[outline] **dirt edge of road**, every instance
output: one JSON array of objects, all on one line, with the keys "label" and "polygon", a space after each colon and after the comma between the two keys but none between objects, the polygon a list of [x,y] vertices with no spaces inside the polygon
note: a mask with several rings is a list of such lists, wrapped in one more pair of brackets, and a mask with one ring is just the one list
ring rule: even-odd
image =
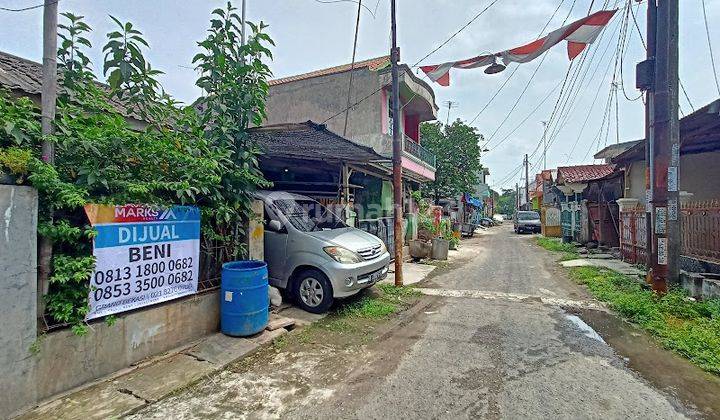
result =
[{"label": "dirt edge of road", "polygon": [[[573,313],[579,317],[597,332],[617,354],[625,360],[626,366],[656,388],[666,393],[704,416],[708,418],[720,418],[720,378],[699,368],[686,359],[666,349],[653,337],[612,310],[604,311],[570,309],[568,312]],[[563,276],[574,283],[569,274],[570,269],[562,267],[559,263],[563,254],[542,249],[552,257],[552,272]],[[585,286],[579,285],[587,296],[592,296]]]}]

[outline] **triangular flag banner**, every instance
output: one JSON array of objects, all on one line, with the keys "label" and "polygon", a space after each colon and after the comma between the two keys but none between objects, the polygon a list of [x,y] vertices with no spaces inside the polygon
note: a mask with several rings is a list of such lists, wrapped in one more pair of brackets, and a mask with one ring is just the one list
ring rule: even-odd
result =
[{"label": "triangular flag banner", "polygon": [[421,66],[422,71],[432,80],[443,86],[449,86],[450,80],[450,68],[467,69],[481,67],[493,64],[500,57],[505,65],[511,62],[524,63],[531,61],[562,41],[568,41],[567,51],[569,59],[572,60],[580,54],[588,45],[595,41],[601,32],[617,11],[616,9],[599,11],[560,28],[537,40],[522,46],[492,54],[483,55],[459,61],[445,63],[437,65]]}]

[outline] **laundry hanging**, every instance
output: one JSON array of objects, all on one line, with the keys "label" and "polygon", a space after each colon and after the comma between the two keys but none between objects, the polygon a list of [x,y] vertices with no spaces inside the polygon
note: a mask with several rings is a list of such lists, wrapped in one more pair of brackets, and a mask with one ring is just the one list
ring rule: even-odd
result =
[{"label": "laundry hanging", "polygon": [[487,66],[495,63],[499,57],[506,66],[509,62],[526,63],[538,57],[543,53],[564,40],[568,42],[567,49],[570,61],[578,56],[588,45],[595,41],[601,32],[617,11],[616,9],[599,11],[553,31],[544,37],[519,47],[492,54],[482,55],[467,59],[435,65],[421,66],[421,70],[432,80],[443,86],[450,86],[450,68],[469,69]]}]

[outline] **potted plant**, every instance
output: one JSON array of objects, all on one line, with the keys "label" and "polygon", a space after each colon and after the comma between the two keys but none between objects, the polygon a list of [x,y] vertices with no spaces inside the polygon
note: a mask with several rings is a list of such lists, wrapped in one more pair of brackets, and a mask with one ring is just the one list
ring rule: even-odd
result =
[{"label": "potted plant", "polygon": [[445,260],[447,259],[450,242],[448,239],[445,239],[447,235],[452,235],[449,222],[448,220],[441,220],[435,232],[436,237],[432,241],[432,258],[438,260]]}]

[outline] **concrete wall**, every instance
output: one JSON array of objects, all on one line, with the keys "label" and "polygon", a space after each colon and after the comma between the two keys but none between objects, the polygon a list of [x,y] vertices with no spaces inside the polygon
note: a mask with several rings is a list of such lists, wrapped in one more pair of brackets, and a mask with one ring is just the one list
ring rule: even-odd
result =
[{"label": "concrete wall", "polygon": [[[142,360],[169,351],[218,331],[219,327],[219,291],[214,291],[161,304],[157,306],[118,315],[115,324],[110,326],[101,321],[91,324],[91,330],[86,336],[77,336],[67,329],[49,333],[37,339],[37,353],[30,352],[29,348],[36,339],[36,327],[25,329],[28,336],[24,343],[14,343],[11,348],[3,334],[3,346],[23,355],[22,364],[2,364],[0,403],[0,417],[5,417],[13,413],[17,413],[55,395],[129,367]],[[1,357],[8,357],[4,351]]]},{"label": "concrete wall", "polygon": [[[219,291],[213,291],[183,298],[118,315],[115,324],[110,326],[101,321],[91,323],[90,333],[80,338],[67,329],[48,333],[38,337],[37,310],[37,192],[30,187],[0,185],[0,291],[0,307],[3,311],[0,326],[0,418],[5,418],[35,405],[44,399],[131,366],[139,361],[180,347],[219,330]],[[254,242],[250,248],[252,257],[263,258],[262,239],[259,246]],[[248,236],[257,238],[257,232],[248,232]]]},{"label": "concrete wall", "polygon": [[[326,75],[270,86],[269,93],[266,103],[267,118],[266,125],[303,122],[309,120],[320,123],[344,110],[347,106],[347,94],[351,72],[346,72]],[[390,156],[392,152],[392,137],[388,128],[387,90],[377,90],[392,83],[389,71],[371,71],[366,68],[360,68],[353,71],[353,84],[351,104],[367,98],[352,108],[348,116],[348,129],[345,137],[361,144],[372,147],[381,155]],[[418,82],[409,69],[401,66],[400,73],[402,110],[403,116],[414,115],[423,120],[434,119],[436,114],[434,98],[431,89]],[[329,130],[342,135],[345,121],[345,113],[341,113],[325,123]],[[406,122],[404,117],[400,120],[402,125]]]},{"label": "concrete wall", "polygon": [[50,333],[40,340],[40,351],[33,359],[36,365],[35,377],[25,379],[35,383],[37,400],[41,400],[128,367],[135,363],[151,356],[158,355],[203,337],[219,330],[219,292],[215,291],[169,302],[153,307],[119,315],[115,324],[110,327],[103,322],[92,323],[92,329],[87,335],[80,337],[67,330]]},{"label": "concrete wall", "polygon": [[18,186],[0,185],[0,306],[2,313],[2,322],[0,322],[0,417],[3,418],[21,406],[24,401],[34,401],[36,397],[35,383],[36,371],[36,364],[30,349],[36,338],[37,324],[36,318],[37,308],[36,241],[37,217],[37,193],[33,188]]},{"label": "concrete wall", "polygon": [[[271,86],[266,103],[267,117],[266,125],[302,122],[309,120],[320,123],[347,107],[347,95],[350,71]],[[348,128],[346,137],[358,143],[372,147],[379,153],[383,153],[387,147],[387,138],[382,133],[382,92],[378,92],[350,110],[348,121]],[[350,103],[354,103],[371,94],[381,86],[378,73],[362,68],[355,70],[353,76],[353,95]],[[344,113],[330,120],[326,123],[329,130],[342,135],[345,121]]]},{"label": "concrete wall", "polygon": [[[720,152],[705,153],[688,155],[682,155],[680,161],[680,190],[693,194],[688,200],[697,201],[720,198],[720,182],[716,182],[720,177]],[[638,199],[641,205],[645,205],[645,170],[646,166],[644,161],[632,163],[626,170],[625,177],[625,192],[624,197]]]}]

